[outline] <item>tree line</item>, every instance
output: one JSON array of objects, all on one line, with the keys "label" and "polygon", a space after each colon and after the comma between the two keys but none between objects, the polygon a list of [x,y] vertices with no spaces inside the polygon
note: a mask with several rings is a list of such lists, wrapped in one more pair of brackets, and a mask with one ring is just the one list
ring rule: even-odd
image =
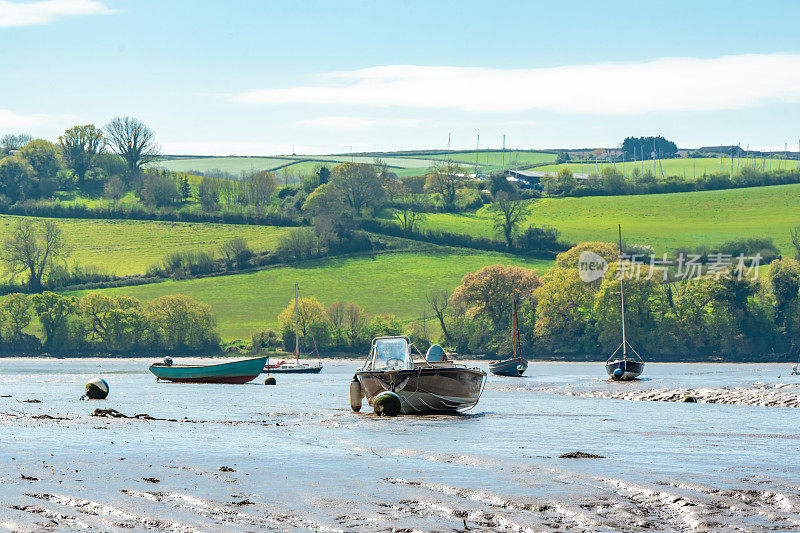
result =
[{"label": "tree line", "polygon": [[[93,292],[82,297],[64,296],[47,291],[32,295],[17,293],[6,296],[0,303],[1,347],[5,352],[20,353],[77,353],[81,354],[100,353],[146,353],[199,354],[216,353],[219,349],[219,338],[210,306],[184,295],[165,295],[145,304],[131,296],[110,296]],[[29,334],[27,330],[35,316],[41,325],[41,336]]]},{"label": "tree line", "polygon": [[[555,267],[540,277],[532,270],[512,266],[494,265],[464,276],[461,285],[450,294],[444,292],[428,294],[428,302],[442,330],[442,343],[458,352],[506,355],[511,352],[511,301],[518,298],[521,335],[528,356],[580,357],[610,354],[620,343],[621,328],[618,269],[620,265],[616,244],[582,243],[557,256]],[[785,354],[800,344],[800,264],[796,258],[778,258],[770,262],[764,278],[708,275],[707,269],[701,277],[677,281],[658,272],[651,274],[649,264],[638,265],[640,276],[625,281],[627,337],[640,353],[652,356],[753,359]],[[587,283],[579,277],[578,263],[581,253],[589,249],[609,262],[609,269],[601,279]]]}]

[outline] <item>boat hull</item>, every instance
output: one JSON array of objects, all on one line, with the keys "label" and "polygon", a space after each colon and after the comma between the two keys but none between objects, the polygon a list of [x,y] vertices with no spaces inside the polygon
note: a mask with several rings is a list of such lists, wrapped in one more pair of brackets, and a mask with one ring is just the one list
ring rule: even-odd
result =
[{"label": "boat hull", "polygon": [[158,379],[172,382],[195,383],[212,383],[241,384],[249,382],[257,378],[266,363],[267,358],[263,357],[210,365],[177,365],[167,366],[161,363],[151,365],[149,369]]},{"label": "boat hull", "polygon": [[[639,361],[627,360],[616,360],[606,364],[606,371],[611,378],[616,381],[628,381],[637,378],[643,371],[644,363]],[[622,375],[617,377],[614,373],[618,369],[622,370]]]},{"label": "boat hull", "polygon": [[360,382],[362,390],[370,405],[378,394],[385,391],[395,392],[401,400],[401,414],[415,414],[464,411],[475,406],[480,398],[486,375],[482,370],[457,368],[425,368],[409,370],[374,371],[357,371],[355,377]]},{"label": "boat hull", "polygon": [[[522,376],[528,366],[528,361],[524,358],[518,357],[510,359],[494,361],[489,362],[488,366],[491,373],[495,375],[517,377]],[[522,366],[522,370],[518,369]]]}]

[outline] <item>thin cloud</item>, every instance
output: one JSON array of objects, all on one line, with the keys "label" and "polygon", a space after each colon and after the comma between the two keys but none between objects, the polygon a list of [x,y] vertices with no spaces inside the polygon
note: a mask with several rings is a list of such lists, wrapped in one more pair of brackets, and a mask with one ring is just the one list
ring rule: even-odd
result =
[{"label": "thin cloud", "polygon": [[420,120],[414,119],[366,118],[342,116],[325,116],[299,120],[294,123],[298,127],[324,129],[353,131],[370,129],[375,127],[390,126],[394,128],[413,128],[419,126]]},{"label": "thin cloud", "polygon": [[318,83],[286,88],[268,88],[248,91],[233,95],[236,101],[258,104],[305,104],[446,109],[493,113],[545,110],[563,113],[603,115],[632,115],[657,112],[733,110],[774,102],[800,102],[800,55],[779,53],[734,55],[709,59],[687,58],[663,58],[640,62],[613,62],[545,68],[521,69],[504,69],[401,65],[378,66],[359,70],[330,72],[321,76]]},{"label": "thin cloud", "polygon": [[49,115],[31,114],[32,115],[19,114],[7,109],[0,109],[0,129],[5,130],[17,130],[29,128],[34,128],[51,124],[57,118]]},{"label": "thin cloud", "polygon": [[[266,143],[247,141],[178,141],[166,141],[162,143],[162,152],[168,154],[191,155],[198,154],[220,156],[234,155],[239,156],[262,156],[272,154],[291,154],[293,145],[284,143]],[[315,151],[314,147],[298,145],[294,147],[296,153],[309,153]]]},{"label": "thin cloud", "polygon": [[115,11],[106,6],[101,2],[94,0],[47,0],[35,2],[13,2],[5,0],[0,0],[0,27],[17,27],[50,24],[62,18],[80,16],[110,14]]}]

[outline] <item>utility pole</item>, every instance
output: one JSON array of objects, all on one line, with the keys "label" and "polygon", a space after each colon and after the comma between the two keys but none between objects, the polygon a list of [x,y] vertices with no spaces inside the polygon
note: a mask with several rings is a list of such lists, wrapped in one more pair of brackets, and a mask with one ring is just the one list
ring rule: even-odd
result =
[{"label": "utility pole", "polygon": [[504,173],[505,161],[505,142],[506,136],[507,135],[503,134],[502,149],[502,157],[501,170],[501,174]]},{"label": "utility pole", "polygon": [[476,145],[475,164],[475,175],[477,179],[478,173],[478,167],[479,163],[478,159],[479,151],[479,142],[480,136],[478,132],[477,137]]}]

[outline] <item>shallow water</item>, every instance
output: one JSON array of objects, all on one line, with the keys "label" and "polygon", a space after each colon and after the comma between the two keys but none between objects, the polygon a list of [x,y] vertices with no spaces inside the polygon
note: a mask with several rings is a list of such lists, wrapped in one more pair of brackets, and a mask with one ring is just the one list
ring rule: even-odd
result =
[{"label": "shallow water", "polygon": [[[790,365],[647,364],[643,381],[616,384],[606,380],[602,363],[532,363],[525,378],[490,377],[479,405],[465,416],[376,418],[367,405],[360,415],[349,410],[348,386],[356,361],[327,361],[320,375],[277,375],[278,386],[266,387],[261,380],[242,386],[156,383],[145,360],[1,359],[0,396],[0,426],[0,529],[207,531],[211,530],[388,531],[395,529],[448,531],[459,530],[527,531],[570,530],[795,530],[800,528],[800,408],[613,399],[614,394],[644,400],[653,391],[691,391],[711,388],[720,396],[752,403],[780,383],[783,396],[800,395],[800,377],[789,375]],[[108,380],[112,392],[107,401],[80,401],[84,383],[94,375]],[[101,418],[89,416],[97,407],[176,421]],[[560,459],[558,455],[578,450],[604,456],[600,459]]]}]

